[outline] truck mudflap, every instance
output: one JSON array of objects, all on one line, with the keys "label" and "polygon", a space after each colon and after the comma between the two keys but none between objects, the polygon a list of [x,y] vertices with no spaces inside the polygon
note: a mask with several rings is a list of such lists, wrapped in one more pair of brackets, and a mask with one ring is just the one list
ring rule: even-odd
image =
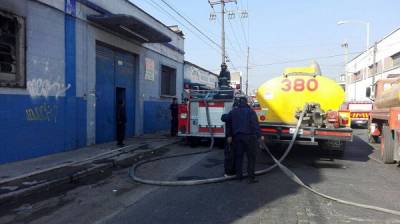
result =
[{"label": "truck mudflap", "polygon": [[[353,137],[351,128],[325,128],[305,127],[301,127],[298,134],[298,138],[304,141],[316,142],[318,140],[336,140],[350,142],[352,141]],[[262,124],[261,122],[260,127],[262,135],[267,136],[272,136],[278,139],[286,139],[292,137],[296,126],[286,125],[278,125]]]}]

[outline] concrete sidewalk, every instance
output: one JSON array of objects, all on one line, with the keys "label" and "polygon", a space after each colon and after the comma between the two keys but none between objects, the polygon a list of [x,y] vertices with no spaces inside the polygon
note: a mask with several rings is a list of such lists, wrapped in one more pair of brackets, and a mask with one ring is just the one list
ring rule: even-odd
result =
[{"label": "concrete sidewalk", "polygon": [[176,143],[180,139],[168,137],[167,134],[162,133],[158,134],[151,134],[130,138],[125,141],[126,146],[122,147],[117,147],[115,142],[95,145],[67,152],[59,153],[37,158],[0,165],[0,208],[6,205],[15,204],[23,201],[29,197],[43,192],[60,191],[73,187],[74,183],[77,183],[86,178],[92,177],[111,175],[112,169],[130,166],[136,161],[158,154],[159,150],[170,144]]}]

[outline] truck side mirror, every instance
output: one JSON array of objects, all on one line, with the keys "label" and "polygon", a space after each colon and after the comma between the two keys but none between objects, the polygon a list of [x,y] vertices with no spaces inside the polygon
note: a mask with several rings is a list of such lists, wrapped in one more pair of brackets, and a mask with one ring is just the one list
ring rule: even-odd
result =
[{"label": "truck side mirror", "polygon": [[371,98],[371,87],[367,87],[366,90],[366,96],[367,98]]}]

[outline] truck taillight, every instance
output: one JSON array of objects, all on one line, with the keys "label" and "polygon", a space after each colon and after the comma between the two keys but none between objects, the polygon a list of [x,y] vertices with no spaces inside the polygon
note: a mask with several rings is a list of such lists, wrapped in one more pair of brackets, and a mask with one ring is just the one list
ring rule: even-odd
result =
[{"label": "truck taillight", "polygon": [[181,119],[187,119],[187,113],[181,113],[180,116]]},{"label": "truck taillight", "polygon": [[339,111],[339,122],[341,127],[349,127],[351,122],[350,112],[347,110],[343,110]]}]

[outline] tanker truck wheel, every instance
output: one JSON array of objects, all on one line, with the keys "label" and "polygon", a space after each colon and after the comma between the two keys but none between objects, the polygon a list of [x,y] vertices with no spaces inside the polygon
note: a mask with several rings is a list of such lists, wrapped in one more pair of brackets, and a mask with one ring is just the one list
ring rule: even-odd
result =
[{"label": "tanker truck wheel", "polygon": [[394,140],[392,132],[387,125],[384,125],[383,128],[383,132],[381,137],[380,152],[382,161],[386,164],[393,163],[394,161]]},{"label": "tanker truck wheel", "polygon": [[329,154],[335,157],[343,157],[345,149],[346,143],[346,142],[341,141],[326,140],[322,141],[319,141],[318,143],[321,149],[329,152]]}]

